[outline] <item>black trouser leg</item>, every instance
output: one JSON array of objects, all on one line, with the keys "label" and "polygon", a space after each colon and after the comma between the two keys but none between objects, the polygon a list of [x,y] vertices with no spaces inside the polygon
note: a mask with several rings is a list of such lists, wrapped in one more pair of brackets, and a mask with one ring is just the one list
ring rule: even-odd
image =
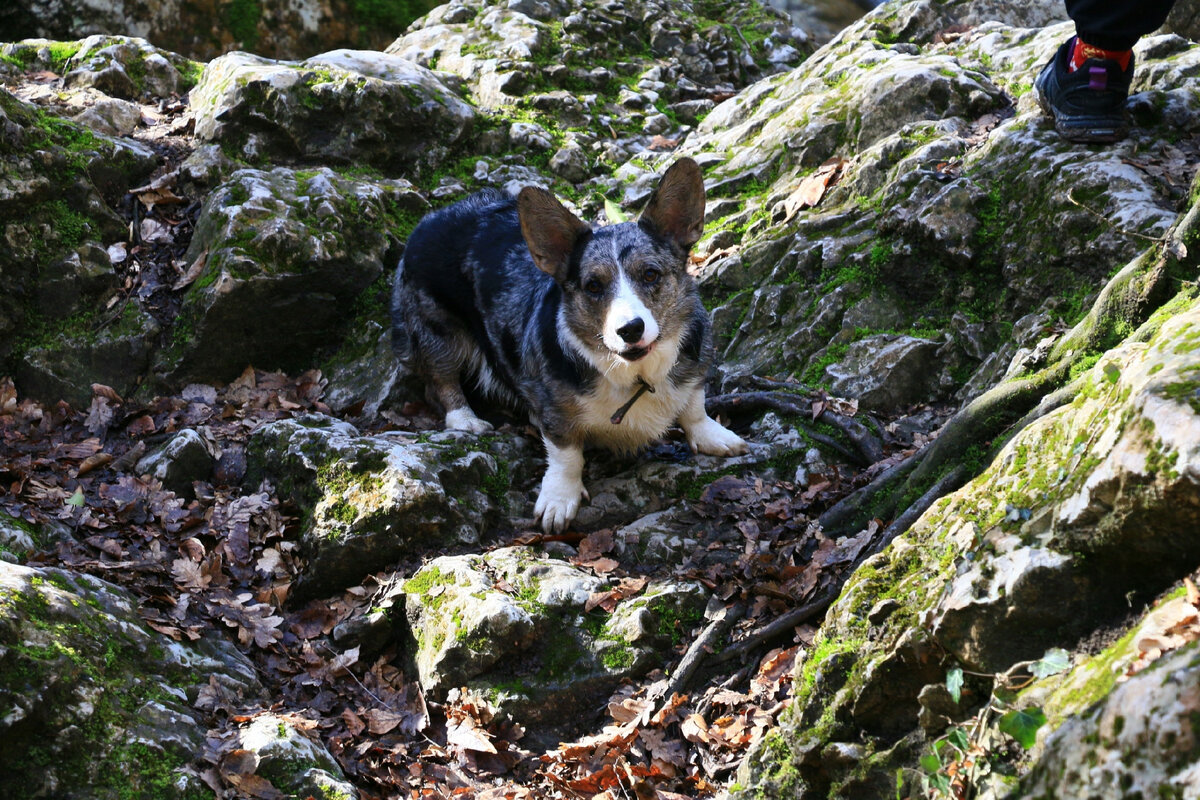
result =
[{"label": "black trouser leg", "polygon": [[1132,48],[1139,38],[1159,28],[1164,22],[1176,0],[1137,0],[1133,3],[1126,0],[1065,0],[1067,12],[1076,25],[1077,34],[1088,44],[1107,50],[1123,50]]}]

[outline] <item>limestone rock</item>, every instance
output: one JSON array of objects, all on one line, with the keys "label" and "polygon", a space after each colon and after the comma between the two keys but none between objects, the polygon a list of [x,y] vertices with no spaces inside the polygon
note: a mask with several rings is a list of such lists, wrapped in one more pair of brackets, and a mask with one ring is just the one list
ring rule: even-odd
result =
[{"label": "limestone rock", "polygon": [[824,369],[833,393],[840,396],[858,399],[864,410],[892,411],[929,398],[932,394],[931,381],[936,378],[935,355],[938,348],[937,343],[915,337],[892,334],[882,334],[861,340],[850,345],[841,359]]},{"label": "limestone rock", "polygon": [[[972,671],[1001,672],[1019,661],[1039,658],[1047,648],[1069,646],[1090,627],[1124,613],[1126,592],[1161,590],[1190,570],[1200,557],[1200,548],[1189,533],[1200,525],[1200,397],[1194,377],[1195,331],[1200,324],[1200,303],[1192,300],[1164,322],[1105,355],[1086,376],[1085,387],[1073,402],[1042,417],[1018,433],[977,479],[931,508],[906,534],[858,569],[829,613],[817,648],[830,656],[801,668],[812,688],[797,695],[796,742],[810,738],[803,732],[821,715],[836,722],[816,736],[821,744],[840,740],[852,730],[867,730],[896,739],[917,725],[922,687],[943,681],[945,668],[933,655],[942,652]],[[885,594],[902,604],[879,625],[866,629],[867,614]],[[839,778],[834,773],[806,773],[815,793]]]},{"label": "limestone rock", "polygon": [[[1087,264],[1124,264],[1143,248],[1142,235],[1160,235],[1175,217],[1176,205],[1161,198],[1176,191],[1128,165],[1134,142],[1092,150],[1066,147],[1042,121],[1042,113],[1026,89],[1040,65],[1070,33],[1068,24],[1039,29],[983,21],[970,37],[939,39],[937,33],[960,23],[962,15],[988,13],[983,5],[914,1],[881,5],[791,72],[764,78],[715,108],[671,155],[643,158],[638,169],[651,172],[684,153],[705,163],[710,212],[698,251],[712,256],[702,269],[702,291],[713,308],[725,375],[781,374],[819,383],[823,356],[857,330],[854,340],[917,327],[951,331],[923,401],[955,392],[977,373],[967,394],[977,394],[1007,361],[989,358],[1009,337],[1008,324],[1030,313],[1069,314],[1060,297],[1085,298],[1107,276],[1088,273]],[[1147,37],[1139,46],[1139,119],[1148,141],[1160,141],[1164,129],[1200,129],[1200,112],[1182,87],[1200,54],[1175,37]],[[848,159],[815,208],[795,209],[801,186],[827,159]],[[966,312],[973,328],[949,325],[952,310]],[[867,298],[880,298],[869,315],[857,307]],[[643,195],[633,178],[625,200]],[[1097,218],[1122,219],[1122,224],[1097,226]],[[1012,22],[1024,18],[1015,10],[1000,16]],[[1030,10],[1031,25],[1041,24],[1040,12]],[[1047,297],[1048,280],[1060,289]]]},{"label": "limestone rock", "polygon": [[243,53],[232,53],[211,61],[190,98],[196,117],[195,132],[200,141],[215,141],[250,162],[288,160],[336,165],[366,164],[390,170],[435,165],[449,147],[469,132],[474,116],[472,108],[453,94],[431,71],[402,58],[377,52],[338,50],[316,56],[299,63],[276,61]]},{"label": "limestone rock", "polygon": [[5,796],[53,795],[116,798],[135,792],[159,791],[165,783],[182,793],[204,791],[198,777],[178,769],[198,758],[204,747],[204,727],[191,705],[212,676],[234,695],[255,700],[262,691],[251,663],[226,641],[214,636],[187,644],[173,642],[141,623],[133,595],[96,578],[55,569],[33,569],[0,562],[0,699],[0,728],[8,744],[0,758],[0,788]]},{"label": "limestone rock", "polygon": [[[105,328],[146,330],[135,303],[103,310],[118,283],[105,247],[127,239],[126,225],[111,209],[111,204],[143,180],[158,162],[153,152],[143,145],[108,138],[22,102],[0,88],[0,149],[7,168],[0,172],[0,229],[7,246],[0,248],[0,360],[10,375],[28,366],[27,374],[68,371],[91,360],[107,361],[108,355],[72,351],[88,349]],[[21,390],[56,401],[62,394],[38,395],[43,391],[58,392],[54,380],[42,380]],[[105,376],[117,382],[133,380],[129,370],[117,367]],[[82,390],[74,386],[71,396],[76,399],[95,380],[115,385],[97,376],[89,380],[84,373]],[[73,341],[61,349],[58,341],[64,337]],[[132,344],[124,349],[127,355],[141,346]],[[135,361],[145,357],[134,351]]]},{"label": "limestone rock", "polygon": [[0,8],[0,30],[18,35],[70,39],[99,32],[121,31],[145,38],[196,59],[208,60],[232,49],[250,50],[274,58],[302,58],[310,54],[350,46],[379,49],[400,34],[412,19],[437,4],[432,0],[417,0],[401,4],[364,4],[346,0],[256,0],[252,3],[220,3],[213,0],[33,0]]},{"label": "limestone rock", "polygon": [[[415,659],[423,690],[441,697],[451,688],[466,687],[483,693],[502,711],[523,724],[538,725],[537,736],[548,739],[573,730],[596,701],[607,695],[622,677],[643,674],[663,659],[666,649],[685,641],[700,620],[707,594],[697,584],[653,583],[640,596],[622,600],[612,614],[583,610],[590,595],[611,588],[606,581],[570,564],[519,547],[500,549],[484,556],[442,557],[429,562],[404,584],[406,617],[417,647]],[[497,588],[494,576],[499,576],[506,589]]]},{"label": "limestone rock", "polygon": [[185,295],[168,350],[158,358],[157,369],[169,380],[231,380],[249,363],[261,368],[303,369],[318,348],[331,346],[344,331],[350,303],[394,262],[392,231],[400,217],[426,205],[405,180],[359,181],[341,177],[326,167],[308,172],[277,168],[271,171],[240,170],[208,197],[185,259],[189,264],[205,259],[203,270]]},{"label": "limestone rock", "polygon": [[78,51],[67,63],[68,70],[64,78],[65,85],[70,88],[92,87],[111,96],[128,100],[136,100],[144,97],[164,97],[185,92],[194,84],[197,65],[183,57],[155,47],[143,39],[120,36],[89,36],[78,43]]},{"label": "limestone rock", "polygon": [[134,391],[149,371],[153,352],[158,340],[159,326],[152,316],[140,309],[135,301],[130,300],[123,306],[117,306],[115,314],[89,316],[78,328],[51,335],[45,341],[29,346],[15,372],[19,385],[32,396],[65,400],[78,408],[85,408],[91,399],[91,384],[98,383],[111,387],[124,397]]},{"label": "limestone rock", "polygon": [[[388,52],[462,76],[484,107],[500,107],[542,90],[592,90],[615,96],[612,71],[595,66],[600,61],[614,62],[621,68],[655,69],[656,94],[667,102],[693,100],[719,89],[744,85],[750,79],[796,65],[811,48],[804,33],[791,25],[776,11],[753,2],[722,9],[718,25],[707,10],[653,0],[639,0],[616,6],[588,0],[569,0],[556,11],[562,25],[550,26],[538,3],[513,3],[501,6],[480,2],[444,5],[422,18],[388,48]],[[747,31],[738,37],[725,24]],[[644,51],[648,37],[650,53]]]},{"label": "limestone rock", "polygon": [[425,436],[362,436],[349,424],[315,414],[264,425],[254,433],[247,448],[248,483],[255,484],[265,477],[309,512],[302,532],[309,566],[292,593],[302,596],[337,590],[400,559],[442,544],[475,542],[509,502],[510,473],[508,465],[524,446],[498,437],[477,439],[454,431]]},{"label": "limestone rock", "polygon": [[271,713],[264,713],[257,716],[238,732],[241,748],[253,754],[258,762],[253,773],[270,781],[272,786],[290,796],[307,797],[333,797],[357,800],[359,793],[346,779],[338,763],[323,745],[308,738],[287,718]]},{"label": "limestone rock", "polygon": [[1052,796],[1066,800],[1082,800],[1106,793],[1118,785],[1127,795],[1190,797],[1200,792],[1200,774],[1197,770],[1195,718],[1200,711],[1200,700],[1196,688],[1199,675],[1196,643],[1166,655],[1150,667],[1115,687],[1103,700],[1058,728],[1045,743],[1045,753],[1010,797],[1018,799]]},{"label": "limestone rock", "polygon": [[181,496],[190,497],[192,493],[191,486],[193,481],[207,479],[215,462],[211,444],[195,429],[184,429],[175,435],[162,446],[139,460],[135,467],[137,474],[150,476],[161,482],[163,486]]}]

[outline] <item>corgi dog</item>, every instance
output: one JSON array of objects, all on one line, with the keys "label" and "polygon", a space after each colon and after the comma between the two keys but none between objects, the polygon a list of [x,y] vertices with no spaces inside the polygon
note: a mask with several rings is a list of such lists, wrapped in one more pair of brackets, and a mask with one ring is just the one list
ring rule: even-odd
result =
[{"label": "corgi dog", "polygon": [[470,409],[463,390],[463,379],[472,378],[484,394],[525,409],[543,437],[548,462],[535,506],[535,518],[546,532],[561,532],[572,522],[586,494],[582,480],[585,444],[632,452],[656,439],[677,421],[694,452],[723,456],[743,454],[749,449],[743,439],[706,415],[703,384],[713,360],[711,325],[694,278],[687,272],[689,250],[701,235],[706,200],[701,172],[695,161],[684,157],[667,169],[638,220],[594,228],[580,220],[545,189],[525,186],[516,198],[488,189],[426,216],[413,230],[396,273],[392,299],[393,346],[401,362],[426,381],[431,398],[444,408],[446,428],[481,433],[492,428]]}]

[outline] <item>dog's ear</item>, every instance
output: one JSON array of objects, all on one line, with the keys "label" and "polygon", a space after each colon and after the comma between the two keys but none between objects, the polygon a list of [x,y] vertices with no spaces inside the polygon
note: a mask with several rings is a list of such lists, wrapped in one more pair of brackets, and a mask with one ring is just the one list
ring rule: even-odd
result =
[{"label": "dog's ear", "polygon": [[550,192],[538,187],[526,186],[518,195],[518,213],[523,237],[537,266],[560,282],[564,279],[570,256],[580,237],[590,232],[590,227],[565,208]]},{"label": "dog's ear", "polygon": [[639,223],[672,241],[686,251],[700,238],[704,222],[705,192],[702,174],[698,164],[690,158],[680,158],[666,171],[639,219]]}]

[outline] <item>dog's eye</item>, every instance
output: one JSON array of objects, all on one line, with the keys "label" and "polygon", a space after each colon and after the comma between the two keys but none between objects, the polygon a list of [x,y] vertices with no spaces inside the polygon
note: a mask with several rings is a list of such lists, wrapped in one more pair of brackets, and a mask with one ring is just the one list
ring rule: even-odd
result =
[{"label": "dog's eye", "polygon": [[651,286],[657,283],[661,276],[661,271],[652,267],[646,269],[642,274],[642,280],[646,285]]},{"label": "dog's eye", "polygon": [[603,294],[605,288],[603,283],[594,278],[587,281],[584,285],[584,290],[589,294],[597,297]]}]

